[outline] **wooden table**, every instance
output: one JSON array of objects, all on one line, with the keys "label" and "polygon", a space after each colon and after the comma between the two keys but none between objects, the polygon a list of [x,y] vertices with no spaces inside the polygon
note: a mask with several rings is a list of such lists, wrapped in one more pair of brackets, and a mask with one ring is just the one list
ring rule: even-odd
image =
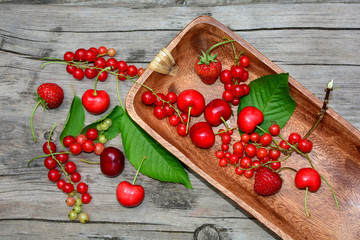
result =
[{"label": "wooden table", "polygon": [[[61,58],[66,51],[99,46],[114,47],[118,52],[115,58],[125,60],[130,64],[145,68],[159,51],[171,41],[187,24],[200,15],[209,15],[226,25],[286,71],[319,98],[323,99],[325,86],[330,79],[334,79],[335,88],[330,99],[330,107],[359,130],[360,128],[359,85],[360,66],[360,3],[356,1],[337,1],[333,3],[317,3],[311,0],[304,3],[257,1],[236,2],[229,6],[220,1],[147,1],[110,1],[106,4],[99,1],[71,1],[35,1],[31,4],[21,4],[17,1],[0,1],[0,71],[1,75],[0,170],[0,239],[9,239],[204,239],[274,239],[276,235],[188,168],[189,174],[194,189],[190,190],[179,184],[165,183],[140,175],[137,182],[145,187],[146,199],[139,207],[129,209],[119,206],[115,196],[115,188],[120,181],[133,179],[136,170],[127,161],[124,172],[118,178],[107,178],[102,175],[98,166],[80,162],[81,157],[94,161],[99,159],[93,154],[83,154],[70,158],[77,163],[84,180],[88,183],[93,198],[91,203],[82,207],[92,218],[88,224],[75,223],[68,220],[68,213],[71,209],[64,202],[66,198],[48,178],[42,159],[36,160],[27,169],[27,162],[32,158],[42,154],[42,146],[53,124],[58,123],[54,135],[56,143],[60,146],[58,138],[66,118],[73,95],[72,85],[78,96],[93,85],[93,81],[86,79],[79,82],[67,73],[64,66],[55,64],[40,69],[43,57]],[[35,115],[35,132],[39,139],[37,143],[33,141],[30,129],[30,116],[35,103],[33,98],[38,86],[45,82],[55,82],[64,88],[65,98],[60,108],[45,112],[38,108]],[[100,86],[109,92],[110,96],[116,98],[115,78],[110,78]],[[121,96],[124,101],[132,82],[121,82]],[[122,148],[120,137],[116,137],[107,144]],[[100,118],[86,113],[86,125]],[[110,109],[116,105],[118,101],[112,101]]]}]

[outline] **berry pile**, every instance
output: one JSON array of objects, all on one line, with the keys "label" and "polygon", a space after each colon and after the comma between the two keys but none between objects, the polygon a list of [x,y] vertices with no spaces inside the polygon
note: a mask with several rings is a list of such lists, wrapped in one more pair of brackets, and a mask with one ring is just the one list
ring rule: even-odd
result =
[{"label": "berry pile", "polygon": [[[88,186],[85,182],[81,182],[81,176],[77,169],[77,165],[73,162],[69,161],[69,157],[68,152],[61,151],[57,152],[57,148],[54,142],[48,141],[43,144],[43,151],[47,156],[44,161],[44,166],[49,170],[48,175],[48,179],[52,182],[56,182],[58,188],[68,195],[66,202],[67,205],[74,208],[69,212],[69,219],[74,220],[78,219],[81,223],[85,223],[89,221],[89,215],[82,211],[82,204],[88,204],[91,200],[91,196],[88,192]],[[65,179],[61,178],[64,173]],[[58,166],[60,169],[59,171]]]},{"label": "berry pile", "polygon": [[109,118],[105,118],[101,123],[97,124],[96,128],[89,128],[86,132],[86,134],[80,134],[75,137],[71,135],[67,136],[63,138],[63,145],[68,148],[71,153],[75,155],[79,154],[83,151],[89,153],[93,152],[97,155],[101,155],[101,154],[105,148],[104,144],[108,141],[106,136],[104,134],[105,131],[109,129],[112,124],[112,120]]},{"label": "berry pile", "polygon": [[[119,80],[125,81],[128,77],[140,76],[144,71],[143,67],[138,69],[135,65],[128,65],[125,61],[121,60],[117,61],[114,57],[116,54],[116,50],[112,48],[107,49],[106,47],[102,46],[97,49],[94,46],[88,49],[80,48],[73,52],[69,51],[64,54],[64,59],[67,63],[66,70],[69,74],[72,74],[75,79],[80,80],[84,79],[85,75],[88,79],[92,79],[97,76],[99,81],[105,81],[108,77],[109,73],[117,76]],[[109,58],[104,58],[107,56]]]}]

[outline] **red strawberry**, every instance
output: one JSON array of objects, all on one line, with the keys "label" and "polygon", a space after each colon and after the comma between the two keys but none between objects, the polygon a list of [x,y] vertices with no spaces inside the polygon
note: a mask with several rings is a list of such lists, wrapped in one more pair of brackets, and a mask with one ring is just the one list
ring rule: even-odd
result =
[{"label": "red strawberry", "polygon": [[39,86],[37,92],[38,96],[37,100],[40,101],[42,105],[46,108],[50,109],[54,109],[60,106],[64,98],[64,95],[63,90],[61,87],[54,83],[44,83]]},{"label": "red strawberry", "polygon": [[202,56],[199,55],[197,60],[195,64],[195,70],[198,75],[200,78],[204,83],[209,85],[214,83],[220,75],[221,74],[222,66],[221,62],[216,58],[218,54],[211,55],[210,52],[215,48],[221,45],[231,42],[235,41],[233,40],[227,39],[227,40],[216,44],[209,48],[206,52],[206,53],[202,51]]},{"label": "red strawberry", "polygon": [[198,75],[200,78],[204,83],[209,85],[214,83],[220,75],[222,69],[222,65],[220,61],[216,58],[216,55],[213,55],[206,58],[205,53],[203,53],[203,56],[198,59],[195,64],[195,70]]},{"label": "red strawberry", "polygon": [[31,129],[34,140],[36,142],[37,140],[34,133],[33,126],[33,118],[35,111],[40,104],[45,108],[43,109],[53,109],[58,107],[62,104],[64,97],[63,89],[61,87],[54,83],[43,83],[38,87],[36,97],[37,104],[36,105],[31,116]]},{"label": "red strawberry", "polygon": [[281,189],[282,184],[282,180],[279,174],[276,172],[267,167],[262,167],[256,172],[255,179],[254,188],[255,192],[261,195],[265,196],[273,194],[277,192]]}]

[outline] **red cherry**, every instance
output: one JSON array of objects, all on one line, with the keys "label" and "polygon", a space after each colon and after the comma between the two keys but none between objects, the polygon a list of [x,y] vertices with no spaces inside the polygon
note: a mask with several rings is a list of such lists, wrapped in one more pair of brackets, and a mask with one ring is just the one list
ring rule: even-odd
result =
[{"label": "red cherry", "polygon": [[215,142],[215,136],[213,132],[212,128],[210,124],[206,122],[199,122],[195,124],[190,128],[190,137],[192,141],[197,147],[204,148],[208,148],[212,147]]},{"label": "red cherry", "polygon": [[124,156],[122,152],[118,149],[114,147],[106,147],[102,152],[100,156],[100,168],[102,173],[106,176],[111,177],[115,177],[121,174],[124,168],[125,163],[124,160]]},{"label": "red cherry", "polygon": [[231,118],[232,111],[231,107],[225,100],[221,99],[215,99],[213,100],[207,104],[204,110],[204,117],[207,122],[211,125],[213,126],[217,126]]},{"label": "red cherry", "polygon": [[89,112],[93,114],[100,114],[106,111],[108,108],[110,104],[110,98],[106,91],[102,90],[97,90],[95,94],[94,89],[89,89],[83,94],[82,98],[82,102],[85,109]]},{"label": "red cherry", "polygon": [[190,115],[194,116],[198,116],[201,115],[204,110],[205,106],[205,100],[203,96],[200,92],[197,91],[192,89],[188,89],[180,93],[177,100],[177,105],[180,110],[186,113],[190,111]]},{"label": "red cherry", "polygon": [[144,188],[140,185],[134,185],[126,181],[121,181],[117,187],[116,192],[116,194],[117,198],[120,204],[126,207],[133,207],[137,206],[142,203],[143,200],[145,196],[145,192]]},{"label": "red cherry", "polygon": [[300,189],[302,189],[308,187],[308,190],[312,192],[314,192],[318,190],[320,188],[321,184],[321,178],[319,174],[315,169],[311,168],[303,168],[299,170],[298,170],[296,175],[295,178],[295,185]]},{"label": "red cherry", "polygon": [[237,124],[239,128],[242,132],[248,133],[252,133],[255,130],[256,126],[262,123],[264,119],[264,115],[263,114],[258,108],[252,106],[248,106],[246,107],[245,107],[240,111],[238,115]]}]

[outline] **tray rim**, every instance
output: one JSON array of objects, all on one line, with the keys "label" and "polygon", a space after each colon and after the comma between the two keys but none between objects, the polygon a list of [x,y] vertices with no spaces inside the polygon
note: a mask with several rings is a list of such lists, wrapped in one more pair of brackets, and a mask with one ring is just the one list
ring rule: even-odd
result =
[{"label": "tray rim", "polygon": [[[279,236],[284,239],[293,239],[289,234],[266,218],[266,217],[258,212],[220,184],[204,171],[189,160],[182,152],[177,150],[177,148],[164,139],[136,114],[133,98],[142,87],[138,84],[134,84],[130,90],[126,97],[125,104],[126,109],[130,117],[140,126],[147,126],[147,128],[142,127],[145,131],[153,137],[163,146],[178,158],[178,159],[189,167],[213,186],[224,194],[246,211],[252,215]],[[177,45],[185,34],[193,27],[199,24],[205,23],[219,28],[244,47],[245,49],[253,54],[276,73],[285,73],[285,71],[278,66],[230,29],[212,17],[206,16],[199,16],[189,23],[166,47],[171,52]],[[293,78],[289,74],[289,84],[304,95],[310,101],[321,109],[323,102],[317,97]],[[360,131],[357,129],[329,107],[326,113],[330,115],[353,134],[356,138],[360,139]],[[142,84],[154,71],[148,68],[147,68],[141,77],[137,81]]]}]

